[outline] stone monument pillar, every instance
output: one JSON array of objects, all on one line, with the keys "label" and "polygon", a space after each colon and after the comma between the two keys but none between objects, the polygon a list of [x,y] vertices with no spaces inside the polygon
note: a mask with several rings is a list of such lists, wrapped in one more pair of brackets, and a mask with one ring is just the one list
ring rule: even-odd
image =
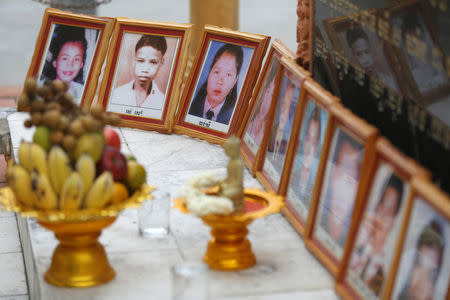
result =
[{"label": "stone monument pillar", "polygon": [[229,28],[234,30],[238,30],[239,8],[239,0],[197,0],[190,0],[190,22],[194,24],[193,31],[191,51],[191,56],[195,55],[199,41],[201,37],[202,29],[206,24]]}]

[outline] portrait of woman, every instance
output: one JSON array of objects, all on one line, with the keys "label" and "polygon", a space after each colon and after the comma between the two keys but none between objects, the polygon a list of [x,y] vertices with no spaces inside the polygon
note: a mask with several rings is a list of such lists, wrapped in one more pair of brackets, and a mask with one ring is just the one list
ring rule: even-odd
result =
[{"label": "portrait of woman", "polygon": [[55,24],[53,32],[39,79],[40,85],[44,84],[46,80],[62,80],[69,84],[69,92],[74,98],[79,103],[83,94],[85,84],[90,68],[96,46],[99,30],[85,28],[58,24]]},{"label": "portrait of woman", "polygon": [[406,185],[386,164],[382,164],[378,169],[369,198],[368,207],[364,214],[350,260],[350,271],[352,275],[352,279],[358,281],[363,284],[356,284],[356,287],[365,286],[364,290],[360,291],[363,295],[369,294],[373,296],[379,296],[391,265],[392,254],[395,249],[395,242],[398,238],[398,228],[402,213],[404,200],[406,195]]},{"label": "portrait of woman", "polygon": [[196,86],[195,92],[188,111],[188,115],[194,116],[226,125],[228,126],[233,115],[235,107],[240,95],[240,91],[247,72],[253,49],[237,45],[215,41],[211,41],[202,71]]},{"label": "portrait of woman", "polygon": [[[264,132],[266,121],[267,116],[272,102],[275,83],[275,79],[277,72],[279,64],[278,60],[273,57],[269,67],[269,70],[265,78],[263,86],[260,91],[256,103],[255,108],[252,113],[250,121],[245,135],[247,139],[249,138],[255,143],[249,143],[249,145],[254,145],[259,146],[261,142]],[[256,153],[257,149],[251,149]]]},{"label": "portrait of woman", "polygon": [[414,200],[411,216],[409,222],[405,240],[402,249],[399,267],[395,281],[393,299],[405,300],[409,299],[426,300],[441,300],[448,299],[447,295],[450,273],[450,253],[449,249],[450,233],[450,226],[447,218],[446,219],[431,206],[426,203],[419,195]]},{"label": "portrait of woman", "polygon": [[318,217],[318,223],[315,227],[315,233],[319,239],[327,245],[327,246],[337,258],[341,257],[347,238],[354,206],[361,169],[364,148],[365,147],[343,130],[337,127],[334,133],[331,147],[330,158],[327,162],[325,175],[320,198],[320,205]]},{"label": "portrait of woman", "polygon": [[284,72],[283,76],[278,104],[273,125],[271,131],[270,139],[264,164],[264,171],[266,171],[277,188],[283,168],[294,118],[300,94],[300,89],[290,76],[288,72]]},{"label": "portrait of woman", "polygon": [[290,202],[298,211],[302,218],[306,219],[309,206],[311,199],[317,172],[318,164],[324,140],[326,126],[328,118],[327,112],[321,108],[310,99],[307,104],[305,116],[302,123],[302,130],[298,142],[299,144],[295,158],[289,186],[289,196]]}]

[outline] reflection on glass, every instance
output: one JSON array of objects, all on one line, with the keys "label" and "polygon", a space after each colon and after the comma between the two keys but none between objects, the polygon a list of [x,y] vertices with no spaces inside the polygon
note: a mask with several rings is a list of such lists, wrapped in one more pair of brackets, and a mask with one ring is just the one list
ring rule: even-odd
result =
[{"label": "reflection on glass", "polygon": [[336,257],[340,257],[346,242],[355,200],[360,173],[364,148],[360,143],[341,129],[337,128],[334,134],[331,149],[330,158],[327,163],[325,176],[320,199],[320,205],[318,226],[315,226],[317,236],[323,241]]},{"label": "reflection on glass", "polygon": [[289,200],[300,214],[302,218],[306,219],[309,206],[311,199],[317,172],[318,164],[321,153],[328,116],[327,112],[323,110],[316,104],[309,99],[302,125],[302,129],[298,143],[299,143],[290,179],[289,190]]}]

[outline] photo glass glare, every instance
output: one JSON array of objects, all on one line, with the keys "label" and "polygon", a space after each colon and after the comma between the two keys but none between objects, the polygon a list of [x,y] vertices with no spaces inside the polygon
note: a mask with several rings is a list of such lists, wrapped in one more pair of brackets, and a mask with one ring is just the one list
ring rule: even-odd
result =
[{"label": "photo glass glare", "polygon": [[283,73],[279,98],[274,120],[271,131],[267,150],[264,163],[263,170],[267,174],[274,185],[275,190],[278,188],[287,152],[289,140],[291,133],[298,103],[300,95],[300,86],[293,78],[293,74],[285,70]]},{"label": "photo glass glare", "polygon": [[178,50],[179,38],[152,34],[139,34],[126,32],[123,36],[121,44],[119,57],[115,74],[112,92],[108,103],[107,110],[125,115],[129,115],[160,120],[162,119],[170,82],[174,72],[173,68],[176,54]]},{"label": "photo glass glare", "polygon": [[256,155],[262,140],[265,128],[267,118],[273,98],[276,76],[280,63],[278,58],[273,55],[261,89],[260,90],[248,125],[244,137],[244,141],[251,151],[253,155]]},{"label": "photo glass glare", "polygon": [[197,79],[193,95],[189,102],[190,104],[184,120],[187,123],[198,125],[221,132],[226,133],[228,130],[241,94],[242,87],[247,75],[249,66],[255,49],[254,48],[213,40],[209,42],[206,55],[202,62],[201,71]]},{"label": "photo glass glare", "polygon": [[450,271],[450,227],[449,220],[445,218],[431,206],[426,203],[420,196],[416,196],[413,201],[412,213],[409,221],[405,240],[402,247],[399,266],[395,281],[392,299],[411,299],[413,295],[422,299],[444,300],[448,291]]},{"label": "photo glass glare", "polygon": [[314,234],[317,238],[335,258],[341,259],[346,241],[352,217],[361,169],[365,147],[346,132],[337,126],[333,135],[329,156],[326,165],[326,169],[319,202],[319,207],[316,224],[314,227]]},{"label": "photo glass glare", "polygon": [[303,220],[306,220],[318,169],[319,161],[321,155],[325,134],[328,118],[328,113],[310,99],[308,99],[306,109],[301,127],[301,134],[297,142],[298,146],[290,178],[287,200],[293,207]]},{"label": "photo glass glare", "polygon": [[381,295],[388,275],[391,267],[396,244],[399,237],[399,228],[403,219],[405,205],[409,190],[409,185],[396,175],[391,167],[385,163],[380,163],[375,175],[373,181],[366,208],[359,226],[354,246],[353,247],[347,273],[347,280],[356,291],[366,299],[378,299]]},{"label": "photo glass glare", "polygon": [[38,72],[39,85],[43,85],[46,81],[59,80],[65,81],[69,84],[69,88],[68,92],[73,96],[75,101],[79,104],[83,96],[88,75],[91,69],[92,63],[97,47],[100,30],[76,26],[72,26],[60,24],[52,24],[45,48],[43,59]]}]

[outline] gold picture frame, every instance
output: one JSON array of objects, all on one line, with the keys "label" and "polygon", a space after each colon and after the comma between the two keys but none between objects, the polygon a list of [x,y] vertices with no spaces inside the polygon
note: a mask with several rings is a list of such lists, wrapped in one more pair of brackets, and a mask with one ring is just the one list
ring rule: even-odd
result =
[{"label": "gold picture frame", "polygon": [[141,129],[158,131],[164,133],[170,133],[181,90],[182,80],[188,56],[192,24],[180,24],[164,22],[156,22],[123,18],[118,17],[116,21],[103,77],[100,89],[98,102],[108,111],[118,114],[122,118],[121,126],[132,127]]},{"label": "gold picture frame", "polygon": [[248,105],[248,101],[251,95],[270,37],[266,36],[240,32],[208,25],[204,28],[200,46],[197,51],[193,65],[186,83],[175,120],[174,132],[178,134],[184,134],[202,139],[212,143],[221,144],[230,136],[238,133],[239,125],[243,118]]},{"label": "gold picture frame", "polygon": [[[89,107],[96,92],[99,77],[109,43],[109,39],[113,29],[114,19],[110,18],[104,18],[72,13],[50,8],[46,8],[36,43],[35,50],[25,79],[37,77],[39,86],[47,80],[59,79],[69,83],[69,92],[81,107]],[[66,61],[72,63],[67,65]]]},{"label": "gold picture frame", "polygon": [[298,111],[302,109],[305,96],[305,90],[304,83],[310,74],[296,63],[295,61],[287,57],[281,58],[281,72],[275,101],[273,101],[266,126],[265,135],[263,143],[258,150],[255,168],[256,172],[256,176],[265,188],[272,191],[278,192],[285,162],[287,157],[291,137],[293,132],[299,123],[298,118]]},{"label": "gold picture frame", "polygon": [[317,192],[313,196],[306,225],[304,237],[306,246],[324,265],[334,277],[337,274],[349,233],[356,219],[352,217],[354,213],[359,211],[371,169],[373,165],[375,148],[375,143],[378,133],[376,128],[354,115],[340,104],[336,104],[329,109],[332,116],[331,132],[324,144],[325,157],[323,159],[325,163],[322,173],[318,174]]},{"label": "gold picture frame", "polygon": [[[387,280],[387,285],[383,292],[382,299],[388,299],[395,297],[406,296],[416,288],[418,283],[427,283],[427,289],[424,285],[421,291],[433,299],[448,299],[450,295],[449,280],[450,274],[450,253],[449,249],[450,229],[450,197],[427,179],[419,177],[414,177],[411,183],[411,193],[407,205],[393,261],[392,269]],[[417,272],[419,265],[421,266],[421,275]],[[415,283],[411,284],[411,277],[415,277]],[[424,259],[426,264],[420,264]]]},{"label": "gold picture frame", "polygon": [[241,157],[254,177],[255,175],[254,164],[257,154],[265,135],[267,119],[271,105],[274,100],[279,84],[279,75],[281,68],[281,60],[284,55],[293,59],[295,58],[294,53],[285,46],[279,39],[275,39],[271,46],[267,55],[266,60],[253,93],[251,100],[240,129],[238,135],[241,139]]},{"label": "gold picture frame", "polygon": [[[342,59],[344,64],[353,66],[358,74],[365,74],[371,77],[376,78],[382,83],[384,87],[398,94],[405,94],[408,89],[402,79],[403,74],[399,73],[395,65],[396,60],[392,46],[380,37],[369,25],[374,25],[379,16],[379,14],[376,9],[370,9],[361,12],[353,16],[342,16],[323,20],[323,24],[334,51]],[[362,52],[363,50],[366,54],[360,63],[357,53]],[[333,69],[333,73],[336,77],[340,71],[336,70],[336,66],[332,65]],[[364,76],[354,78],[362,85]],[[371,20],[366,26],[359,19]],[[379,48],[375,45],[381,45]]]},{"label": "gold picture frame", "polygon": [[396,148],[384,137],[380,137],[376,142],[375,165],[371,173],[365,196],[359,212],[353,217],[358,220],[352,224],[356,226],[351,230],[336,281],[336,291],[345,299],[371,299],[380,297],[386,284],[386,280],[392,265],[392,260],[400,227],[405,211],[406,203],[409,198],[411,179],[415,176],[429,179],[431,174],[411,159],[407,157]]},{"label": "gold picture frame", "polygon": [[433,21],[434,16],[430,5],[427,1],[413,0],[404,1],[390,8],[385,9],[385,13],[390,26],[393,38],[393,50],[396,56],[396,61],[394,65],[396,71],[404,79],[406,89],[404,94],[419,103],[426,106],[447,95],[450,90],[450,83],[446,69],[447,64],[437,37],[437,33],[433,31],[434,27]]},{"label": "gold picture frame", "polygon": [[331,106],[339,102],[340,100],[324,89],[311,78],[307,78],[304,84],[305,92],[305,101],[302,102],[303,107],[296,112],[301,116],[297,117],[298,122],[293,131],[289,148],[280,183],[279,194],[285,197],[285,205],[282,209],[283,214],[301,236],[303,236],[308,216],[309,207],[314,196],[317,191],[319,174],[321,174],[325,164],[324,151],[323,152],[325,142],[331,134],[331,127],[332,117],[330,113]]}]

